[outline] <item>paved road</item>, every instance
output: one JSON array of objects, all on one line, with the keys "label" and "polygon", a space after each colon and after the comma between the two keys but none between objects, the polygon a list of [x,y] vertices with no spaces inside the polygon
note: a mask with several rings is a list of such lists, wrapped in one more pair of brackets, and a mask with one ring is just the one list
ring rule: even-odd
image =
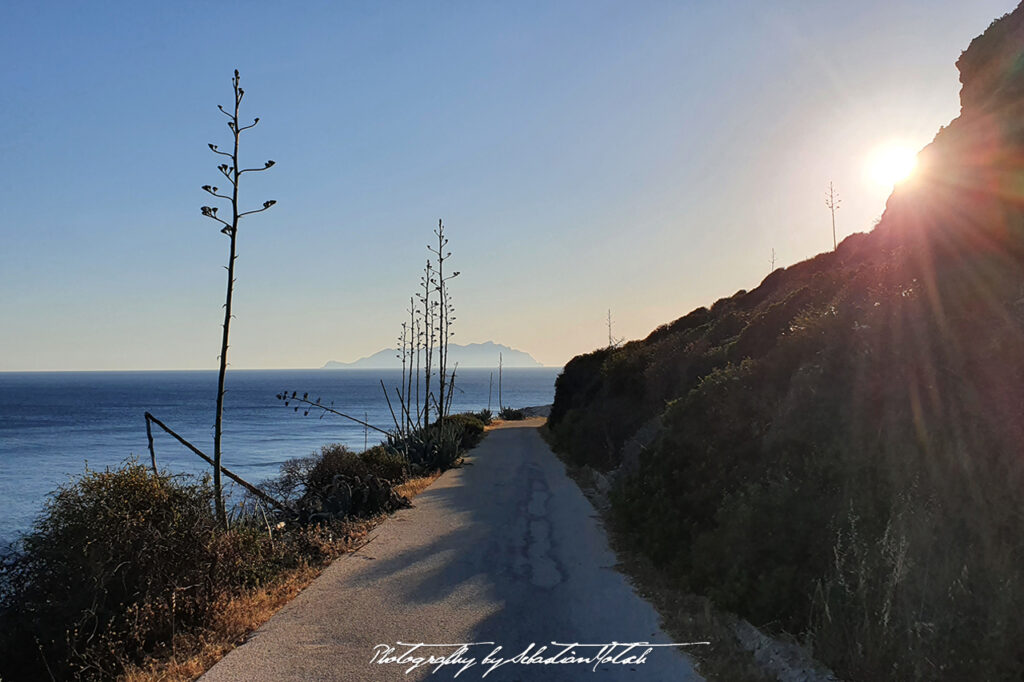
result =
[{"label": "paved road", "polygon": [[[303,592],[201,679],[207,682],[251,680],[451,680],[461,666],[421,666],[406,674],[407,664],[370,662],[378,646],[397,642],[447,644],[493,642],[470,647],[460,658],[477,661],[458,676],[459,680],[497,680],[502,682],[544,680],[606,682],[625,680],[688,681],[701,680],[679,648],[656,648],[639,664],[563,664],[555,665],[507,663],[488,673],[483,657],[511,659],[533,643],[549,646],[540,656],[547,659],[563,649],[549,643],[671,642],[659,627],[656,613],[613,568],[615,561],[593,509],[536,431],[537,419],[524,423],[511,423],[490,433],[463,468],[448,472],[416,498],[414,508],[401,511],[378,527],[375,538],[360,551],[340,558]],[[457,648],[421,649],[411,655],[452,656]],[[597,648],[575,647],[577,657],[594,657]],[[618,658],[643,654],[642,647]],[[394,658],[409,648],[396,647]]]}]

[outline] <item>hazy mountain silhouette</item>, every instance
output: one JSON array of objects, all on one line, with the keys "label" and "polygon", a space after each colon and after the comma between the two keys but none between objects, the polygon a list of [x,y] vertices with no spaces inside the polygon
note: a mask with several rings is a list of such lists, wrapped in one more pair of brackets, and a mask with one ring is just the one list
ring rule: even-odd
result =
[{"label": "hazy mountain silhouette", "polygon": [[[504,368],[542,367],[543,366],[527,353],[490,341],[482,343],[475,343],[463,345],[453,343],[449,344],[448,367],[453,368],[457,362],[459,368],[497,368],[500,354]],[[348,368],[377,369],[385,369],[402,368],[402,363],[397,349],[388,348],[350,363],[329,360],[322,369],[344,369]]]}]

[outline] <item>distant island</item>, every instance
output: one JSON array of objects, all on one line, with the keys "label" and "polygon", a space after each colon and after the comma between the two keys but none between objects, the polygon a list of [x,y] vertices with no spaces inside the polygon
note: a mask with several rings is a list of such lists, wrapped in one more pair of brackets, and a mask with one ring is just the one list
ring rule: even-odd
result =
[{"label": "distant island", "polygon": [[[453,367],[457,363],[460,368],[497,368],[500,354],[504,368],[519,368],[544,367],[529,354],[491,341],[482,343],[474,343],[463,345],[453,343],[449,344],[448,366]],[[328,361],[321,369],[394,369],[402,366],[397,349],[387,348],[353,362]]]}]

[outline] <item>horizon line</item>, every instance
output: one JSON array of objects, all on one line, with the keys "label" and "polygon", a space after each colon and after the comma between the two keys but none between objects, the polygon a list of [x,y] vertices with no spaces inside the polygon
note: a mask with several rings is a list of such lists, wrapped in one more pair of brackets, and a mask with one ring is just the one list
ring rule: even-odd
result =
[{"label": "horizon line", "polygon": [[[93,369],[0,369],[0,374],[17,373],[53,373],[126,372],[198,372],[205,371],[214,372],[218,371],[216,367],[210,368],[182,368],[140,369],[136,368],[108,369],[101,368]],[[228,372],[235,371],[327,371],[331,372],[344,371],[366,371],[393,370],[402,368],[376,367],[350,367],[328,368],[324,366],[313,367],[257,368],[248,367],[234,368],[228,368]],[[562,369],[566,365],[551,365],[539,364],[539,366],[527,367],[506,367],[505,370],[556,369]],[[463,370],[478,370],[493,369],[489,367],[464,367]]]}]

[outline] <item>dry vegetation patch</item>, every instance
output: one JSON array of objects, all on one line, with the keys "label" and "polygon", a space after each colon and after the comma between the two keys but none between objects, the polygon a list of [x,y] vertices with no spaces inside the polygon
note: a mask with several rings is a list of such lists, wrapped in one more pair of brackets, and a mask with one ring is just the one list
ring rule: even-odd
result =
[{"label": "dry vegetation patch", "polygon": [[[176,682],[196,679],[247,638],[316,579],[333,560],[342,554],[358,551],[367,541],[370,530],[388,517],[383,515],[371,519],[349,522],[344,525],[343,535],[336,543],[336,554],[316,565],[307,564],[283,572],[267,584],[243,592],[235,596],[223,598],[214,610],[215,614],[208,626],[196,632],[176,636],[168,655],[151,657],[141,664],[129,665],[118,679],[122,682]],[[395,487],[396,493],[411,500],[441,476],[440,471],[411,479]]]}]

